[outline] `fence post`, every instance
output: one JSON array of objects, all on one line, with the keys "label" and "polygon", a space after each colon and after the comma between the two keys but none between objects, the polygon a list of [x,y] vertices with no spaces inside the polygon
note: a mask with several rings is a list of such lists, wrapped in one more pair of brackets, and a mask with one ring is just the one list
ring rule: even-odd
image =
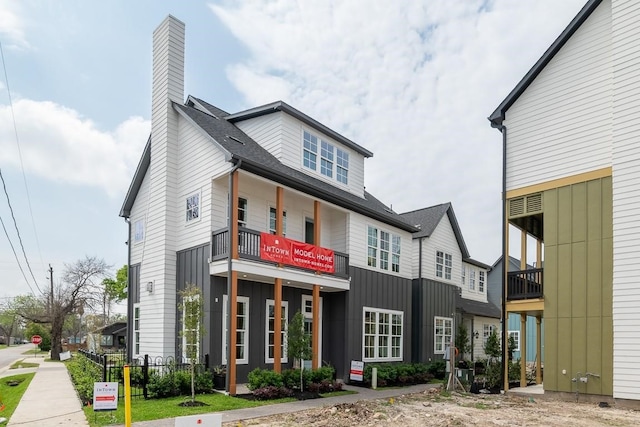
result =
[{"label": "fence post", "polygon": [[148,397],[148,383],[149,377],[148,373],[149,367],[149,358],[148,354],[145,354],[144,359],[144,363],[142,368],[143,376],[143,395],[146,400]]},{"label": "fence post", "polygon": [[102,371],[103,382],[106,382],[107,380],[107,356],[105,355],[103,355],[99,357],[101,357],[102,361],[103,373]]}]

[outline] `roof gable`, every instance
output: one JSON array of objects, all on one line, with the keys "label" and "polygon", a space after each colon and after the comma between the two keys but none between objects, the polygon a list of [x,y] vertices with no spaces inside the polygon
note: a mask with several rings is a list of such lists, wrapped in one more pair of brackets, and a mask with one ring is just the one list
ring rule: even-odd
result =
[{"label": "roof gable", "polygon": [[419,228],[420,230],[412,234],[414,239],[421,238],[430,237],[446,213],[453,230],[464,261],[470,257],[465,243],[451,203],[446,203],[412,211],[400,214],[405,220]]},{"label": "roof gable", "polygon": [[601,4],[602,0],[589,0],[585,5],[564,30],[545,52],[539,60],[534,65],[488,118],[492,127],[500,128],[505,118],[505,113],[524,92],[567,42],[598,6]]}]

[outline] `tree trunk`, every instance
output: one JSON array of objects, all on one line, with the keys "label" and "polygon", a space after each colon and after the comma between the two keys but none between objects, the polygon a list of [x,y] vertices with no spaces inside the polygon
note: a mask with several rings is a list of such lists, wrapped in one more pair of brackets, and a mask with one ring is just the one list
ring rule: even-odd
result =
[{"label": "tree trunk", "polygon": [[195,402],[195,363],[193,359],[192,357],[190,365],[191,375],[191,388],[192,398],[192,402]]},{"label": "tree trunk", "polygon": [[63,319],[58,316],[55,316],[51,325],[51,360],[60,360],[60,354],[62,351],[62,345],[61,341],[62,339]]}]

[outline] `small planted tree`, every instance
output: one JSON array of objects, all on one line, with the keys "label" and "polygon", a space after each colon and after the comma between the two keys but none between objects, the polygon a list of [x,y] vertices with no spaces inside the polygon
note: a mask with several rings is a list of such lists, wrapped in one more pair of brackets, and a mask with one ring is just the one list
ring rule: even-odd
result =
[{"label": "small planted tree", "polygon": [[498,359],[501,355],[501,348],[497,333],[494,329],[489,336],[484,346],[484,351],[488,358],[487,363],[486,372],[487,382],[490,389],[494,389],[500,387],[501,372],[502,368]]},{"label": "small planted tree", "polygon": [[463,324],[459,324],[455,340],[455,345],[458,349],[461,358],[465,358],[463,357],[471,352],[471,347],[470,340],[467,327]]},{"label": "small planted tree", "polygon": [[191,403],[195,404],[195,366],[198,360],[199,346],[204,334],[204,311],[202,293],[196,285],[192,284],[188,284],[186,288],[179,292],[182,301],[178,304],[178,309],[182,315],[182,329],[180,333],[183,343],[183,351],[188,360],[190,365],[191,385]]},{"label": "small planted tree", "polygon": [[310,337],[304,332],[304,318],[301,312],[297,311],[289,324],[287,338],[287,345],[288,355],[300,361],[300,390],[303,391],[303,361],[312,358],[312,352]]}]

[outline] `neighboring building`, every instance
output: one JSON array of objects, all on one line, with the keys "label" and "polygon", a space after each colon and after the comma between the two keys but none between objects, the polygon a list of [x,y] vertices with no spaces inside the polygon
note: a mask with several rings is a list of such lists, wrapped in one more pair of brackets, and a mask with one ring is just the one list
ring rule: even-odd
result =
[{"label": "neighboring building", "polygon": [[[199,345],[200,356],[208,353],[212,364],[227,364],[229,393],[235,394],[236,382],[245,382],[249,372],[257,367],[279,370],[292,364],[286,353],[286,328],[293,315],[300,309],[313,344],[313,358],[305,364],[316,367],[325,362],[335,366],[339,378],[347,378],[351,360],[370,362],[412,361],[414,332],[434,331],[429,320],[414,325],[412,289],[414,258],[411,234],[419,230],[364,190],[364,162],[372,153],[282,101],[230,114],[190,95],[184,104],[184,24],[170,16],[154,31],[153,53],[152,131],[120,213],[129,223],[129,357],[182,355],[184,347],[179,339],[182,326],[176,293],[192,282],[200,288],[204,297],[206,335]],[[416,353],[425,362],[433,351]],[[459,283],[460,260],[455,266]]]},{"label": "neighboring building", "polygon": [[637,368],[640,352],[639,268],[640,248],[640,224],[636,210],[640,203],[640,156],[638,106],[640,98],[640,2],[628,0],[590,0],[516,87],[490,116],[491,125],[502,132],[505,161],[504,188],[506,221],[538,241],[537,262],[544,260],[544,267],[521,273],[506,273],[506,311],[545,318],[544,392],[590,394],[595,399],[614,398],[618,404],[638,405],[640,398],[640,372]]},{"label": "neighboring building", "polygon": [[[488,278],[488,295],[489,301],[501,308],[502,286],[502,277],[503,271],[502,256],[492,265]],[[521,359],[520,336],[523,334],[520,314],[511,312],[508,316],[507,327],[507,337],[513,336],[516,344],[516,349],[513,353],[513,360]],[[528,345],[526,349],[526,362],[530,364],[536,363],[539,358],[544,365],[544,319],[541,319],[541,329],[540,333],[541,341],[541,351],[539,356],[535,345]],[[537,343],[537,317],[527,316],[524,334],[527,343]],[[515,258],[510,256],[508,270],[510,272],[515,272],[520,270],[520,261]],[[533,266],[527,265],[527,269],[533,269]]]},{"label": "neighboring building", "polygon": [[[413,311],[414,319],[414,331],[421,331],[421,336],[414,339],[418,344],[414,348],[416,360],[426,360],[444,353],[440,329],[457,332],[457,327],[460,323],[466,327],[470,338],[471,353],[462,356],[472,360],[485,358],[484,344],[492,331],[499,331],[501,314],[498,307],[488,302],[487,296],[488,274],[491,267],[470,258],[451,203],[446,203],[401,214],[410,224],[414,224],[420,230],[413,234],[413,268],[415,307]],[[456,294],[455,301],[451,300],[452,291]],[[430,298],[424,298],[425,293],[431,293]],[[433,342],[433,354],[428,352]],[[430,330],[435,331],[433,336],[429,335]]]}]

